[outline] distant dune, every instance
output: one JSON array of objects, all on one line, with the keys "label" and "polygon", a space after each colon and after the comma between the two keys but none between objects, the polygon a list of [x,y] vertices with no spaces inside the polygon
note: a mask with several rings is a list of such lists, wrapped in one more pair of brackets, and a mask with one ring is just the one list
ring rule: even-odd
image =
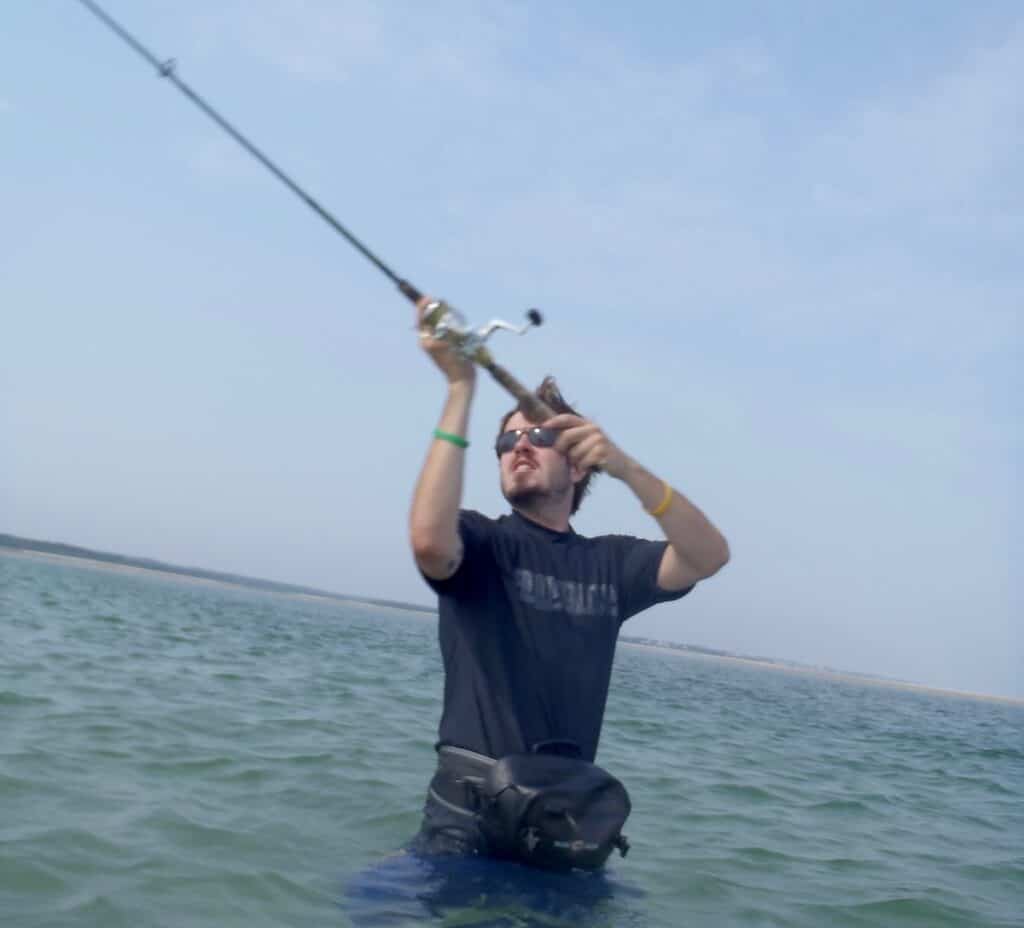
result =
[{"label": "distant dune", "polygon": [[[196,582],[229,586],[313,599],[321,599],[402,610],[427,616],[437,614],[434,607],[385,599],[361,597],[198,568],[167,564],[159,561],[104,552],[72,545],[0,534],[0,553],[19,554],[58,561],[68,559],[92,567],[123,572],[141,571],[179,577]],[[803,674],[830,679],[1019,705],[1024,705],[1024,699],[1020,699],[938,688],[918,683],[826,667],[811,666],[775,658],[747,655],[693,645],[622,635],[619,640],[626,646],[685,656],[739,663],[777,671]]]},{"label": "distant dune", "polygon": [[152,559],[140,558],[95,550],[63,543],[43,541],[0,533],[0,551],[20,552],[57,559],[73,559],[96,567],[126,571],[145,571],[188,578],[195,580],[282,594],[298,595],[371,605],[431,614],[437,611],[432,607],[384,599],[353,596],[302,586],[191,567],[169,564]]}]

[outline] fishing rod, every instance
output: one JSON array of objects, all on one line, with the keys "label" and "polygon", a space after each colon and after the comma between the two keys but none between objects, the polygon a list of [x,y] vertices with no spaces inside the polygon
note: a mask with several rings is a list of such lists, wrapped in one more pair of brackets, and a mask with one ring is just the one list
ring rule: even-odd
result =
[{"label": "fishing rod", "polygon": [[[177,76],[177,62],[173,59],[161,60],[92,0],[78,1],[152,66],[239,144],[392,282],[413,303],[419,303],[423,296],[419,290],[387,265],[334,216]],[[494,332],[504,330],[523,335],[532,327],[542,325],[542,316],[537,309],[527,310],[527,323],[519,328],[497,318],[475,329],[471,328],[464,315],[444,301],[435,300],[425,305],[421,323],[434,338],[446,341],[465,358],[486,369],[496,381],[517,400],[524,415],[532,421],[540,423],[555,413],[541,400],[494,360],[485,343]]]}]

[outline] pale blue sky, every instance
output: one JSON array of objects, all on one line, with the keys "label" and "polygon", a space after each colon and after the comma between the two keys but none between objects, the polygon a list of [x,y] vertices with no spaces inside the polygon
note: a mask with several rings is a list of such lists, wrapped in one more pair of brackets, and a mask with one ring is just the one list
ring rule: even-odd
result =
[{"label": "pale blue sky", "polygon": [[[631,621],[626,632],[998,694],[1024,696],[1023,601],[1012,572],[1022,555],[1022,305],[1024,290],[1024,9],[1018,3],[472,3],[105,0],[108,9],[313,193],[403,274],[481,321],[540,306],[548,324],[525,338],[495,341],[495,354],[527,384],[555,372],[565,392],[634,457],[690,495],[728,534],[734,562],[690,597]],[[80,6],[68,0],[7,4],[0,40],[0,435],[0,530],[370,596],[431,602],[407,551],[405,521],[411,490],[443,397],[441,377],[417,353],[409,306],[375,271]],[[490,441],[507,397],[489,380],[478,390],[465,503],[492,515],[502,509]],[[657,532],[626,488],[603,479],[575,523],[580,532]]]}]

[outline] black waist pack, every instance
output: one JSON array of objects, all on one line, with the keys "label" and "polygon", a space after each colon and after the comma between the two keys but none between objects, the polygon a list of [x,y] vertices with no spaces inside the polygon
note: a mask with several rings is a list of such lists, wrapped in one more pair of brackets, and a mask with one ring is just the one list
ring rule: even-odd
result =
[{"label": "black waist pack", "polygon": [[616,847],[624,857],[630,846],[621,830],[631,810],[631,802],[623,784],[603,769],[582,759],[543,753],[524,753],[505,756],[494,763],[478,786],[480,801],[478,820],[494,856],[517,859],[524,863],[548,870],[599,869]]}]

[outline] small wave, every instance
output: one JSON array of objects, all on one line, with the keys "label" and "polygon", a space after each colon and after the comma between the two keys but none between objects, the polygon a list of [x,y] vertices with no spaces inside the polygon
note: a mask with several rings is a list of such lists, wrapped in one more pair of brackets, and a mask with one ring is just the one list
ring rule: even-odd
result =
[{"label": "small wave", "polygon": [[778,802],[780,797],[768,790],[761,787],[749,785],[718,783],[712,786],[711,791],[717,795],[722,795],[734,799],[759,803]]},{"label": "small wave", "polygon": [[101,859],[116,859],[122,855],[123,849],[116,844],[90,830],[84,828],[44,827],[32,829],[30,833],[26,833],[20,836],[20,841],[30,841],[41,847],[59,847],[62,855],[66,860],[77,854],[94,865]]},{"label": "small wave", "polygon": [[255,768],[251,767],[220,776],[219,781],[226,784],[253,785],[268,781],[272,776],[271,772],[264,768]]},{"label": "small wave", "polygon": [[760,846],[752,846],[748,847],[739,847],[735,849],[734,854],[748,863],[763,866],[772,866],[781,867],[796,862],[801,862],[805,858]]},{"label": "small wave", "polygon": [[152,761],[145,766],[148,771],[163,774],[185,773],[189,774],[198,773],[205,773],[220,770],[235,764],[235,760],[226,756],[219,755],[217,756],[184,760],[166,761]]},{"label": "small wave", "polygon": [[127,923],[126,913],[105,895],[90,895],[83,899],[76,897],[76,904],[62,908],[62,913],[68,917],[67,923],[73,923],[104,925],[119,925]]},{"label": "small wave", "polygon": [[47,697],[41,697],[24,695],[11,690],[0,690],[0,707],[11,707],[41,705],[53,705],[53,700]]},{"label": "small wave", "polygon": [[1016,761],[1024,761],[1024,750],[1016,748],[1007,747],[1005,748],[986,748],[978,749],[972,752],[971,756],[986,759],[984,760],[1001,761],[1007,760]]},{"label": "small wave", "polygon": [[115,613],[111,613],[107,614],[99,614],[93,617],[95,621],[101,622],[113,625],[123,625],[127,624],[125,619]]},{"label": "small wave", "polygon": [[7,799],[21,795],[29,796],[33,795],[36,790],[38,785],[36,781],[4,774],[0,772],[0,797]]},{"label": "small wave", "polygon": [[1007,860],[998,862],[994,861],[986,864],[963,864],[958,868],[961,873],[971,878],[988,882],[1004,883],[1017,886],[1020,890],[1024,892],[1024,860]]},{"label": "small wave", "polygon": [[377,830],[385,830],[405,833],[411,820],[407,812],[401,811],[391,811],[382,813],[372,812],[352,817],[352,821],[357,821],[363,826]]},{"label": "small wave", "polygon": [[985,774],[966,776],[946,776],[944,785],[951,789],[961,789],[974,793],[979,790],[998,796],[1006,796],[1017,797],[1021,795],[1020,790],[1011,788]]},{"label": "small wave", "polygon": [[836,923],[842,921],[848,924],[869,926],[912,925],[917,926],[963,928],[964,925],[977,924],[974,911],[948,905],[931,899],[904,897],[853,905],[820,907],[830,922]]},{"label": "small wave", "polygon": [[27,895],[37,893],[52,895],[63,891],[68,883],[53,867],[38,861],[28,859],[23,855],[5,855],[0,855],[0,897],[9,894]]},{"label": "small wave", "polygon": [[141,827],[153,829],[153,833],[162,835],[172,841],[175,846],[189,849],[191,853],[204,853],[208,856],[223,852],[227,849],[238,851],[240,842],[245,840],[244,834],[239,830],[219,825],[200,822],[177,813],[154,812],[141,821]]},{"label": "small wave", "polygon": [[848,857],[825,858],[819,862],[827,869],[836,873],[847,874],[851,874],[868,871],[876,872],[878,868],[877,864],[869,860]]},{"label": "small wave", "polygon": [[858,814],[872,811],[870,806],[861,800],[849,799],[836,799],[812,804],[808,808],[816,812],[843,814]]},{"label": "small wave", "polygon": [[325,764],[333,764],[337,762],[338,758],[333,752],[322,752],[320,753],[292,754],[275,757],[275,760],[298,766],[313,766]]}]

